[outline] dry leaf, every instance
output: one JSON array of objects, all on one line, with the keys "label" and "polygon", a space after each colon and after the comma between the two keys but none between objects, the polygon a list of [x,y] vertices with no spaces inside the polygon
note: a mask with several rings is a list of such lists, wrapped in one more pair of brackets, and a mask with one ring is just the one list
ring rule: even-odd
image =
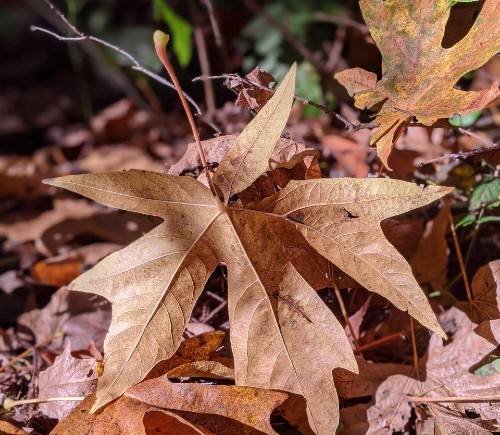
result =
[{"label": "dry leaf", "polygon": [[[388,179],[347,179],[292,182],[284,189],[260,205],[260,211],[229,207],[227,213],[221,213],[214,198],[206,187],[191,178],[134,170],[123,172],[63,177],[49,182],[100,201],[109,206],[163,217],[165,222],[126,248],[109,256],[72,283],[71,289],[99,294],[113,302],[113,320],[106,342],[104,375],[99,381],[97,409],[120,395],[131,385],[140,381],[154,365],[175,352],[195,302],[209,276],[219,262],[224,260],[229,270],[229,307],[237,384],[278,389],[305,395],[308,405],[320,417],[310,425],[321,434],[337,422],[337,408],[331,371],[335,367],[357,370],[349,344],[338,321],[295,270],[294,265],[302,274],[312,256],[308,242],[359,282],[383,295],[431,329],[442,332],[424,295],[413,278],[410,267],[392,245],[385,240],[380,225],[380,220],[426,204],[449,192],[450,188],[436,187],[420,188],[412,184]],[[317,365],[306,363],[311,357]],[[318,395],[318,387],[327,397]]]},{"label": "dry leaf", "polygon": [[440,118],[448,118],[456,114],[466,114],[486,107],[500,95],[499,82],[492,83],[489,88],[475,92],[466,92],[454,88],[459,79],[466,73],[479,67],[485,63],[500,50],[500,27],[495,19],[498,13],[499,0],[486,0],[469,33],[451,48],[444,48],[441,44],[450,11],[448,0],[425,1],[398,0],[381,2],[362,0],[360,4],[363,15],[372,36],[381,52],[386,71],[381,80],[377,81],[377,75],[357,67],[344,71],[335,76],[355,98],[356,106],[360,108],[371,107],[382,104],[376,119],[381,125],[370,142],[377,145],[377,152],[387,168],[390,150],[402,129],[414,116],[423,124],[430,125]]},{"label": "dry leaf", "polygon": [[[194,427],[202,433],[262,433],[275,434],[269,423],[270,415],[274,408],[284,402],[288,396],[284,393],[245,387],[210,385],[169,382],[168,377],[177,373],[187,377],[187,370],[196,366],[201,370],[210,371],[210,365],[216,361],[207,361],[221,344],[224,332],[216,331],[191,338],[183,342],[174,356],[156,367],[150,375],[168,373],[161,376],[145,381],[129,390],[121,397],[98,414],[89,414],[90,404],[95,399],[94,395],[84,401],[64,420],[55,428],[55,434],[65,434],[69,427],[93,428],[88,433],[102,433],[106,430],[111,435],[118,434],[141,433],[144,414],[153,410],[170,413],[174,418],[178,416],[182,424]],[[169,426],[163,429],[173,434],[183,433],[185,429],[174,426],[178,432]],[[217,363],[215,368],[215,372],[220,371],[221,365]],[[231,370],[226,368],[225,373],[229,374]],[[85,428],[81,433],[87,433]],[[145,428],[148,423],[144,420]]]},{"label": "dry leaf", "polygon": [[239,78],[234,78],[229,81],[229,88],[239,93],[235,105],[239,107],[246,107],[257,112],[267,103],[272,96],[273,93],[271,89],[264,89],[262,87],[268,88],[271,83],[277,80],[270,74],[262,70],[258,66],[244,77],[248,80],[261,86],[261,87],[244,82]]},{"label": "dry leaf", "polygon": [[[18,317],[18,329],[23,338],[30,341],[39,342],[45,340],[60,331],[65,334],[65,340],[70,340],[75,350],[87,348],[90,342],[94,341],[98,349],[102,350],[104,338],[110,321],[110,310],[108,304],[104,304],[95,297],[75,292],[69,292],[67,288],[61,287],[52,297],[49,303],[43,309],[36,309],[23,314]],[[63,339],[52,340],[48,346],[53,349],[58,350],[63,347]]]},{"label": "dry leaf", "polygon": [[21,429],[6,421],[4,421],[0,420],[0,433],[4,434],[5,435],[25,435],[29,433]]},{"label": "dry leaf", "polygon": [[245,128],[236,140],[229,152],[222,158],[213,178],[214,184],[221,190],[226,204],[231,196],[243,190],[252,184],[258,176],[265,172],[273,150],[287,122],[294,95],[296,66],[294,63],[271,99],[257,115]]},{"label": "dry leaf", "polygon": [[[69,341],[64,351],[60,356],[56,357],[54,364],[38,375],[38,397],[44,398],[57,397],[77,397],[86,396],[90,394],[94,391],[97,384],[97,376],[96,369],[97,361],[93,358],[78,359],[71,355],[71,346]],[[49,402],[39,404],[39,408],[44,414],[52,418],[61,419],[65,417],[78,403],[73,401],[62,401],[58,402]]]},{"label": "dry leaf", "polygon": [[[403,375],[392,376],[380,385],[377,391],[374,402],[367,410],[370,431],[375,432],[385,427],[391,420],[390,430],[398,431],[403,429],[411,415],[412,409],[417,403],[412,404],[404,400],[405,395],[417,396],[425,392],[424,397],[477,396],[498,395],[500,391],[500,373],[495,373],[485,377],[471,372],[475,366],[496,349],[496,345],[474,333],[475,324],[471,322],[465,313],[453,307],[440,316],[441,324],[456,327],[451,341],[443,345],[441,338],[435,335],[431,337],[428,353],[419,361],[419,376],[408,377]],[[437,420],[445,419],[438,424],[445,428],[451,418],[467,419],[468,410],[480,415],[477,419],[468,421],[478,427],[479,434],[481,427],[492,431],[494,422],[500,422],[500,408],[496,402],[475,401],[471,402],[448,402],[426,403]],[[498,329],[498,323],[491,326],[492,330]]]},{"label": "dry leaf", "polygon": [[104,412],[98,415],[88,413],[95,396],[93,393],[82,402],[64,419],[57,425],[51,433],[53,435],[100,435],[104,433],[110,435],[144,435],[152,433],[157,434],[180,435],[211,435],[211,432],[199,428],[180,416],[166,410],[157,408],[125,396],[109,406]]},{"label": "dry leaf", "polygon": [[473,306],[476,310],[479,316],[479,320],[491,320],[500,319],[500,313],[499,309],[500,305],[500,260],[495,260],[480,268],[476,273],[471,284],[474,303]]},{"label": "dry leaf", "polygon": [[[95,411],[122,394],[127,388],[143,379],[154,365],[174,355],[195,303],[210,275],[220,262],[227,264],[229,287],[228,305],[237,385],[288,391],[306,397],[309,425],[318,434],[329,433],[338,423],[338,403],[332,378],[332,370],[339,367],[356,372],[356,363],[342,327],[314,290],[320,281],[325,281],[326,258],[362,284],[388,298],[400,309],[406,310],[425,326],[443,334],[426,298],[413,277],[410,267],[384,236],[380,227],[381,220],[423,206],[449,192],[450,188],[432,186],[424,189],[411,184],[388,179],[360,180],[343,179],[294,181],[252,209],[242,208],[236,204],[225,207],[204,185],[194,179],[144,171],[129,171],[64,177],[46,182],[84,195],[108,206],[160,217],[164,222],[128,247],[109,256],[71,284],[70,289],[99,294],[113,303],[112,323],[105,344],[104,374],[99,381]],[[222,160],[212,181],[222,190],[226,204],[232,195],[249,186],[267,167],[273,148],[286,121],[293,96],[294,66],[278,91],[236,140]]]},{"label": "dry leaf", "polygon": [[99,212],[99,208],[85,200],[72,200],[66,199],[64,200],[55,200],[53,204],[55,208],[39,215],[37,218],[11,224],[4,224],[0,223],[0,235],[5,235],[9,240],[7,247],[23,243],[32,240],[36,240],[49,228],[65,219],[72,218],[82,218],[94,215]]}]

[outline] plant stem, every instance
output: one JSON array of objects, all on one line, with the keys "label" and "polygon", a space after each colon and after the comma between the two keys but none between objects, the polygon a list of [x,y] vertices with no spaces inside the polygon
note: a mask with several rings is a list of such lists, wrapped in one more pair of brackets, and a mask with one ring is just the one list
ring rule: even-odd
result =
[{"label": "plant stem", "polygon": [[[204,168],[209,186],[215,197],[218,198],[212,182],[207,161],[201,143],[198,131],[192,114],[177,77],[168,57],[166,50],[166,45],[169,39],[168,35],[158,30],[154,34],[154,42],[156,53],[167,71],[176,89],[189,122],[195,141],[202,165]],[[225,207],[221,202],[221,205],[224,209],[219,208],[221,212],[225,212]]]},{"label": "plant stem", "polygon": [[474,304],[473,298],[466,271],[460,246],[453,221],[453,217],[450,211],[448,213],[448,217],[450,225],[450,228],[454,242],[455,247],[458,261],[464,282],[467,296],[469,303]]},{"label": "plant stem", "polygon": [[405,400],[412,402],[430,403],[435,402],[480,402],[487,401],[485,402],[496,401],[500,401],[500,395],[492,395],[490,396],[465,396],[461,397],[457,396],[447,397],[431,397],[409,396],[405,396]]},{"label": "plant stem", "polygon": [[46,339],[41,341],[37,343],[33,346],[23,352],[19,355],[7,362],[4,366],[0,367],[0,372],[4,372],[6,368],[11,366],[25,357],[31,353],[34,349],[42,346],[53,341],[53,340],[64,336],[64,332],[56,332],[56,333]]}]

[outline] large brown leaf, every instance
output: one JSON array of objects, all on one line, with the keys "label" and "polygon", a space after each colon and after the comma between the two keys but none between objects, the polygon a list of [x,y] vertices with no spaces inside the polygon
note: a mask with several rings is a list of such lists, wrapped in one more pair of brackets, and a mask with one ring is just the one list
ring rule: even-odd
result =
[{"label": "large brown leaf", "polygon": [[363,15],[372,36],[381,52],[386,72],[378,82],[375,74],[359,68],[348,69],[335,76],[355,98],[356,106],[360,108],[371,107],[382,104],[376,119],[381,125],[371,142],[377,145],[377,151],[385,166],[393,144],[405,124],[414,116],[422,123],[430,125],[440,118],[447,118],[457,114],[463,115],[484,108],[500,95],[499,83],[495,82],[487,89],[475,92],[465,92],[455,88],[456,83],[464,74],[481,66],[500,50],[500,28],[498,24],[499,0],[486,0],[479,15],[468,34],[454,46],[445,48],[441,45],[450,11],[449,0],[424,1],[398,0],[378,2],[361,0],[360,4]]},{"label": "large brown leaf", "polygon": [[381,220],[424,205],[446,194],[451,189],[433,186],[424,189],[412,184],[388,179],[325,179],[294,182],[266,201],[256,210],[228,207],[227,213],[222,213],[210,191],[197,180],[143,171],[132,170],[122,172],[61,177],[47,182],[83,194],[108,206],[163,217],[165,222],[121,251],[112,254],[71,284],[70,289],[100,294],[113,303],[112,323],[105,343],[104,376],[100,378],[94,411],[120,395],[130,386],[142,380],[153,366],[175,352],[194,305],[209,276],[219,262],[226,262],[229,272],[229,310],[237,384],[283,390],[305,395],[311,426],[319,433],[327,433],[338,418],[338,408],[331,372],[336,366],[356,371],[356,364],[342,327],[298,272],[308,278],[307,268],[316,267],[311,246],[366,287],[385,296],[433,331],[442,332],[426,299],[403,258],[384,237],[379,224]]}]

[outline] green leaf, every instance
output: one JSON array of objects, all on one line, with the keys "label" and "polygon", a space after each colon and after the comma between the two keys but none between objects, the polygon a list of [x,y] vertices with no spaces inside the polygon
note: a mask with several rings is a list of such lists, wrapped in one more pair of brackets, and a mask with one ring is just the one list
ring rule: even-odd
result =
[{"label": "green leaf", "polygon": [[490,222],[500,222],[500,216],[484,216],[477,220],[479,224]]},{"label": "green leaf", "polygon": [[457,127],[467,128],[475,124],[475,122],[479,119],[482,114],[482,110],[478,110],[464,115],[457,114],[450,118],[449,119],[450,124]]},{"label": "green leaf", "polygon": [[465,216],[455,225],[457,229],[462,227],[466,227],[476,222],[476,216],[473,214],[469,214]]},{"label": "green leaf", "polygon": [[448,0],[448,8],[450,8],[454,6],[455,4],[460,3],[470,3],[480,1],[478,0]]},{"label": "green leaf", "polygon": [[496,358],[498,359],[495,359],[491,362],[481,367],[474,371],[474,374],[482,376],[489,376],[496,373],[500,373],[500,358]]},{"label": "green leaf", "polygon": [[495,178],[485,177],[481,183],[477,186],[476,186],[471,195],[469,201],[469,210],[471,211],[480,209],[482,206],[487,205],[496,201],[500,200],[500,178]]},{"label": "green leaf", "polygon": [[174,12],[168,5],[165,0],[154,0],[154,5],[157,12],[155,15],[160,15],[163,20],[168,27],[172,36],[172,42],[173,50],[181,67],[186,67],[190,62],[192,58],[192,47],[191,43],[192,27],[188,22]]}]

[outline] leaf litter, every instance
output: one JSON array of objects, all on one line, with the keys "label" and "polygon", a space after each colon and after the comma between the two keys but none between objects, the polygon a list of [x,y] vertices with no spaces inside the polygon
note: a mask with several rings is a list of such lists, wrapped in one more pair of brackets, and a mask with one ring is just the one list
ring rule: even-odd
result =
[{"label": "leaf litter", "polygon": [[[4,230],[11,253],[26,249],[24,264],[39,265],[30,278],[31,285],[53,287],[68,279],[54,266],[55,281],[45,280],[41,265],[57,265],[76,254],[80,270],[93,266],[103,256],[110,254],[93,270],[82,276],[92,276],[101,268],[100,280],[110,280],[114,294],[126,288],[132,291],[124,295],[129,303],[138,292],[133,283],[121,283],[112,273],[115,258],[129,260],[131,256],[142,267],[179,253],[161,251],[163,241],[170,240],[173,231],[186,255],[171,275],[174,295],[180,284],[190,283],[188,294],[178,298],[180,328],[167,334],[175,354],[139,368],[142,380],[97,414],[87,414],[95,406],[93,394],[76,407],[78,408],[60,423],[59,433],[85,427],[89,421],[98,421],[95,431],[116,431],[111,433],[154,431],[168,426],[174,433],[218,433],[229,428],[237,433],[274,432],[268,421],[278,414],[303,433],[332,433],[336,418],[335,389],[340,399],[340,423],[344,433],[365,433],[370,427],[383,431],[380,422],[404,431],[414,424],[419,433],[458,433],[495,429],[495,404],[430,404],[406,400],[407,395],[420,395],[424,385],[432,392],[435,387],[423,374],[441,376],[439,395],[496,393],[496,375],[487,379],[490,384],[467,376],[492,361],[498,328],[491,310],[499,305],[493,290],[498,282],[491,262],[473,281],[474,305],[456,305],[463,310],[440,314],[441,325],[454,341],[443,347],[433,335],[427,355],[420,358],[419,378],[407,364],[355,361],[350,350],[364,338],[369,345],[373,330],[395,322],[401,330],[403,316],[390,307],[389,318],[374,320],[372,307],[383,307],[382,298],[368,299],[359,284],[341,284],[341,268],[366,288],[383,295],[401,309],[410,311],[423,325],[440,330],[429,305],[417,282],[427,291],[444,288],[447,264],[445,205],[433,220],[399,220],[388,231],[388,218],[427,204],[447,192],[444,188],[423,188],[396,180],[323,180],[319,176],[318,151],[282,137],[266,144],[257,165],[250,159],[245,171],[238,170],[238,152],[221,162],[233,148],[238,135],[221,137],[202,142],[208,154],[215,186],[227,204],[226,213],[221,213],[216,199],[199,182],[182,181],[147,171],[162,171],[157,163],[151,160],[149,154],[174,157],[163,144],[150,143],[150,152],[143,160],[137,142],[128,150],[125,156],[115,157],[113,147],[104,147],[90,158],[64,163],[56,174],[42,164],[45,177],[84,170],[94,171],[127,169],[131,158],[139,162],[146,172],[132,171],[109,176],[108,183],[118,196],[131,190],[140,200],[128,207],[146,214],[145,218],[151,220],[128,234],[129,223],[140,222],[135,214],[122,215],[97,208],[80,229],[76,228],[81,216],[71,216],[62,228],[57,217],[40,231],[25,236],[29,226],[17,232],[19,240]],[[89,373],[101,370],[95,358],[82,358],[73,350],[84,349],[95,339],[102,351],[112,307],[103,299],[77,292],[57,291],[57,297],[42,310],[36,308],[19,319],[19,332],[2,331],[3,351],[13,356],[32,342],[33,368],[25,358],[1,375],[8,381],[33,387],[21,379],[28,372],[40,378],[52,371],[37,372],[38,368],[51,366],[55,379],[77,370],[77,361],[89,361]],[[228,273],[230,341],[219,334],[195,336],[195,344],[182,340],[183,325],[195,321],[190,314],[206,281],[223,280]],[[102,143],[120,141],[140,130],[133,142],[155,137],[125,101],[93,123],[93,132],[67,136],[67,147],[76,149],[93,138]],[[351,314],[359,307],[357,325],[348,341],[337,320],[313,291],[328,287],[328,295],[335,280],[354,297],[348,309]],[[333,131],[334,155],[350,174],[365,176],[368,155],[363,147],[354,160],[341,160],[357,149],[351,142],[344,152],[338,149]],[[300,387],[276,378],[288,372],[269,330],[298,355],[291,373]],[[202,184],[205,178],[196,153],[187,154],[179,164],[177,174],[172,166],[169,174],[195,175]],[[258,111],[273,94],[261,88],[257,99],[252,94],[257,88],[239,89],[241,104]],[[460,339],[479,349],[452,374],[438,371],[458,357]],[[13,282],[11,276],[4,280],[11,293],[26,285],[26,266]],[[11,189],[9,196],[27,197],[35,178],[25,177],[19,189]],[[117,314],[113,304],[113,321],[118,317],[128,329],[136,321],[125,308]],[[104,173],[78,177],[65,180],[85,180],[78,188],[88,192],[95,188],[90,177],[105,177]],[[235,397],[258,397],[245,416]],[[38,405],[48,416],[58,412],[58,402]],[[207,246],[192,245],[199,260],[180,242],[197,239]],[[144,278],[146,286],[157,285],[154,277],[143,271],[130,273]],[[460,313],[480,312],[484,316],[469,324]],[[88,249],[74,248],[90,234],[100,242],[83,246]],[[404,178],[413,181],[411,165],[403,161]],[[202,206],[209,216],[199,216],[186,210]],[[108,358],[100,386],[116,361]],[[269,85],[269,77],[257,70],[257,82]],[[51,198],[56,191],[45,188],[35,194]],[[127,201],[107,200],[103,202],[119,209]],[[65,338],[42,344],[60,331],[66,332]],[[171,307],[167,299],[156,298],[158,308]],[[191,201],[175,201],[179,192],[192,196]],[[147,218],[152,213],[166,221],[149,233],[159,220]],[[71,294],[87,297],[74,305],[68,298]],[[403,283],[388,278],[388,273],[405,276]],[[398,238],[394,229],[411,222]],[[244,178],[240,187],[233,188],[232,178]],[[116,251],[139,236],[146,234],[123,251]],[[403,257],[418,271],[415,280]],[[57,372],[65,357],[68,373]],[[177,189],[171,200],[164,198],[168,189]],[[465,324],[474,331],[467,336],[459,324]],[[164,394],[169,390],[179,400],[177,404]],[[252,156],[252,140],[242,146]],[[89,258],[90,252],[102,248],[103,254]],[[26,312],[39,304],[26,300]],[[79,277],[70,288],[87,284]],[[9,175],[5,182],[11,184],[21,180]],[[27,421],[26,413],[17,413],[18,421]],[[211,391],[218,406],[210,409]],[[367,131],[354,132],[349,137],[359,137]],[[37,247],[33,256],[30,246],[36,240]],[[132,128],[123,134],[116,126]],[[68,235],[61,243],[58,231]],[[220,240],[230,233],[228,245]],[[42,255],[54,258],[36,262]],[[237,387],[224,384],[236,379]],[[152,186],[142,186],[145,176]],[[435,312],[443,309],[432,301]],[[310,123],[309,132],[319,126]],[[340,268],[332,269],[328,259]],[[253,306],[256,314],[247,318]],[[359,375],[339,367],[355,371],[358,366]],[[427,333],[420,327],[419,337]]]}]

